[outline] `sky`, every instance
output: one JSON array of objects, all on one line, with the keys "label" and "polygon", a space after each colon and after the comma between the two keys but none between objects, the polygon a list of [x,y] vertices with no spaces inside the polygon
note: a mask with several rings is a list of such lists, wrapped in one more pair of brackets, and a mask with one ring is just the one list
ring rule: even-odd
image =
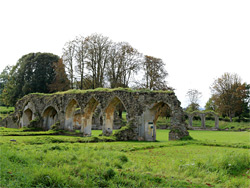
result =
[{"label": "sky", "polygon": [[103,34],[115,42],[128,42],[141,53],[163,59],[168,73],[167,81],[169,86],[173,87],[182,107],[186,107],[189,103],[186,94],[189,89],[196,89],[203,94],[199,102],[202,108],[211,96],[210,85],[225,72],[236,73],[242,78],[242,82],[250,83],[250,0],[244,0],[21,0],[0,0],[0,73],[8,65],[15,65],[18,59],[24,55],[33,52],[49,52],[61,56],[64,44],[79,35],[88,36],[94,33]]}]

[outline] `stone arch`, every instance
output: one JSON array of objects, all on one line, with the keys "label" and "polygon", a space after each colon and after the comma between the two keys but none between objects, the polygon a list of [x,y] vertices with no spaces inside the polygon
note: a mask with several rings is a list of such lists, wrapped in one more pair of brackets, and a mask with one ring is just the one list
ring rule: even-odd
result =
[{"label": "stone arch", "polygon": [[57,110],[52,106],[47,106],[43,111],[42,115],[43,119],[43,127],[48,130],[53,124],[55,124],[58,119],[58,110]]},{"label": "stone arch", "polygon": [[219,117],[216,113],[212,112],[206,112],[205,111],[204,116],[206,119],[206,115],[210,115],[214,116],[215,124],[215,129],[218,129],[219,127]]},{"label": "stone arch", "polygon": [[24,106],[24,107],[22,111],[22,115],[20,123],[21,125],[21,127],[27,126],[31,123],[29,122],[35,119],[35,107],[33,103],[29,101],[25,103],[27,104],[25,105]]},{"label": "stone arch", "polygon": [[205,121],[205,114],[203,113],[198,112],[194,112],[190,114],[189,115],[189,126],[191,126],[192,128],[193,124],[192,121],[193,123],[193,117],[196,115],[200,117],[201,121],[201,128],[205,128],[204,129],[206,128]]},{"label": "stone arch", "polygon": [[82,119],[81,122],[82,123],[81,126],[81,132],[83,132],[83,135],[86,136],[91,136],[92,122],[92,118],[97,106],[99,105],[97,104],[101,104],[96,100],[96,98],[92,96],[87,103],[83,111]]},{"label": "stone arch", "polygon": [[75,113],[78,109],[79,111],[80,106],[76,99],[71,99],[68,103],[65,110],[65,129],[70,130],[70,131],[74,130],[77,125],[81,125],[81,118],[78,117],[80,116],[76,116]]},{"label": "stone arch", "polygon": [[172,116],[172,110],[170,107],[170,105],[164,102],[160,101],[161,102],[156,102],[147,107],[145,111],[143,113],[141,117],[142,125],[140,129],[139,130],[139,134],[142,139],[143,137],[143,140],[151,141],[155,141],[156,139],[156,123],[159,116],[163,114],[161,113],[166,113],[166,111],[169,111],[171,118]]},{"label": "stone arch", "polygon": [[119,97],[115,95],[107,104],[108,104],[103,111],[103,134],[109,136],[107,135],[111,135],[113,131],[114,121],[114,113],[116,109],[117,105],[121,103],[127,111],[127,109],[123,102]]}]

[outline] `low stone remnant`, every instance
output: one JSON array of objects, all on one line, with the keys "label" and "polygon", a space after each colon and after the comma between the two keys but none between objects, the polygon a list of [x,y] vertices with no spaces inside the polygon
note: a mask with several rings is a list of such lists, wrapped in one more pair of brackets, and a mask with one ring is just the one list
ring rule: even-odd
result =
[{"label": "low stone remnant", "polygon": [[215,112],[211,111],[203,111],[199,112],[195,111],[196,112],[188,113],[184,113],[188,116],[189,122],[189,128],[193,128],[192,124],[193,120],[194,115],[195,116],[199,116],[201,120],[201,128],[204,129],[206,128],[205,122],[206,118],[207,115],[211,115],[214,116],[215,122],[215,129],[219,129],[219,117]]},{"label": "low stone remnant", "polygon": [[135,140],[156,141],[156,122],[161,110],[165,104],[167,105],[171,111],[171,130],[169,134],[169,140],[177,140],[189,135],[184,120],[184,113],[176,96],[173,91],[147,91],[126,89],[122,88],[114,89],[99,89],[93,90],[71,90],[64,92],[60,92],[52,94],[29,94],[18,101],[15,107],[15,112],[10,116],[1,121],[1,125],[7,127],[14,127],[19,128],[36,124],[36,126],[48,131],[56,124],[58,128],[71,131],[75,129],[80,129],[83,135],[90,136],[93,125],[92,118],[98,108],[102,119],[102,125],[103,135],[109,136],[113,133],[114,125],[114,113],[118,104],[122,104],[126,110],[127,116],[127,125],[120,130],[115,136],[120,140]]}]

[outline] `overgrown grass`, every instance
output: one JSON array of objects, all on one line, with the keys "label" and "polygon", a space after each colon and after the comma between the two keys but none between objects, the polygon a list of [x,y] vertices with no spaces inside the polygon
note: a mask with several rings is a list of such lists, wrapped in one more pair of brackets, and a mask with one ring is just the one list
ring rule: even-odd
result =
[{"label": "overgrown grass", "polygon": [[[0,162],[1,166],[0,171],[1,180],[0,187],[208,187],[212,186],[219,187],[249,187],[249,168],[250,164],[249,151],[250,146],[246,139],[250,136],[250,132],[196,131],[190,131],[190,135],[195,139],[190,141],[168,141],[168,130],[157,130],[157,138],[158,142],[137,142],[133,141],[125,142],[105,142],[101,141],[97,143],[85,142],[83,137],[59,135],[29,136],[2,136],[0,141],[1,153]],[[91,132],[93,136],[85,139],[94,139],[100,134],[101,130]],[[12,133],[16,129],[10,129]],[[5,133],[9,130],[4,128]]]}]

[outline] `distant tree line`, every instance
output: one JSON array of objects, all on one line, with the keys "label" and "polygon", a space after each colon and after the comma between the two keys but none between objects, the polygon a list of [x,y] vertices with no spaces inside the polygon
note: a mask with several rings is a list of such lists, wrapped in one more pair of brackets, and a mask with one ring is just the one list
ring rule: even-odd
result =
[{"label": "distant tree line", "polygon": [[[211,110],[217,112],[220,116],[229,118],[229,122],[234,120],[232,119],[237,117],[237,121],[245,120],[248,121],[250,117],[250,84],[242,83],[240,76],[236,74],[228,73],[224,73],[220,78],[215,79],[210,88],[212,95],[207,102],[205,106],[205,110]],[[198,101],[201,97],[201,93],[195,89],[191,89],[187,92],[187,96],[189,100],[189,104],[186,110],[188,112],[199,111],[199,107]]]},{"label": "distant tree line", "polygon": [[112,42],[109,38],[99,34],[93,34],[87,37],[79,36],[71,41],[66,42],[63,48],[63,53],[61,58],[57,55],[49,53],[30,53],[21,57],[14,66],[7,66],[0,75],[0,101],[1,105],[12,106],[16,103],[16,101],[25,95],[31,93],[49,93],[71,89],[94,89],[100,87],[116,88],[119,87],[131,87],[139,89],[161,90],[172,89],[168,87],[165,79],[168,74],[165,68],[165,63],[159,58],[141,54],[127,42]]}]

